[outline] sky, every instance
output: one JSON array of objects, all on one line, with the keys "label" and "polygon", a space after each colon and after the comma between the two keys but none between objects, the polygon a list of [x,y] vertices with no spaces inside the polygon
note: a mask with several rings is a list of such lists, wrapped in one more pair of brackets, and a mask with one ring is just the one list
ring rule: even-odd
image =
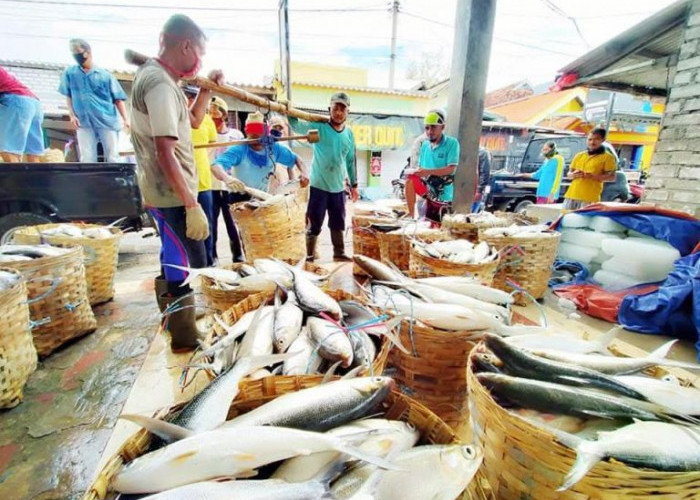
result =
[{"label": "sky", "polygon": [[[96,64],[111,69],[134,70],[123,61],[123,50],[129,48],[148,54],[157,54],[159,32],[166,19],[174,13],[188,14],[203,28],[209,39],[203,70],[221,68],[229,82],[256,84],[270,83],[279,54],[277,0],[201,0],[197,2],[178,0],[0,0],[0,59],[69,64],[73,63],[67,41],[74,37],[84,38],[91,43]],[[498,0],[487,86],[489,91],[524,79],[535,85],[553,80],[558,69],[670,4],[671,0]],[[387,87],[388,81],[392,20],[389,0],[289,0],[290,48],[292,60],[368,68],[370,86]],[[456,0],[400,0],[397,31],[396,87],[408,89],[417,83],[406,76],[409,66],[426,58],[438,59],[449,72],[454,34]]]}]

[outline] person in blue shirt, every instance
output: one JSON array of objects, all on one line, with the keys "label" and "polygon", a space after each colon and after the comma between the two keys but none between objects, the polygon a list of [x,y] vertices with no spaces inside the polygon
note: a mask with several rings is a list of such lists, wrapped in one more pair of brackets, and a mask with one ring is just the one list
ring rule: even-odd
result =
[{"label": "person in blue shirt", "polygon": [[454,174],[459,160],[460,148],[459,142],[454,138],[444,134],[445,120],[445,114],[440,110],[432,110],[424,117],[424,127],[427,140],[422,143],[418,159],[418,168],[414,170],[408,175],[405,187],[405,196],[407,203],[410,217],[415,217],[416,196],[425,197],[429,195],[431,185],[437,192],[437,196],[440,201],[451,202],[453,198],[453,184]]},{"label": "person in blue shirt", "polygon": [[[101,142],[106,163],[119,161],[118,146],[118,133],[122,127],[129,128],[125,104],[127,97],[118,81],[109,71],[94,66],[90,45],[83,39],[72,39],[69,44],[73,57],[78,64],[67,68],[62,75],[58,91],[67,98],[67,105],[71,124],[77,129],[77,134],[80,162],[97,163],[97,143]],[[117,115],[117,111],[121,117],[122,124]]]},{"label": "person in blue shirt", "polygon": [[559,154],[556,148],[556,143],[552,141],[546,141],[542,148],[541,153],[545,160],[538,170],[529,174],[522,174],[522,177],[537,180],[539,181],[536,192],[537,204],[555,203],[560,198],[560,190],[564,167],[564,160],[563,156]]},{"label": "person in blue shirt", "polygon": [[[218,179],[224,181],[231,190],[229,203],[235,203],[251,199],[245,192],[245,186],[268,192],[270,177],[274,175],[276,164],[286,166],[290,181],[294,178],[293,168],[297,166],[301,171],[300,184],[303,188],[309,185],[309,180],[306,166],[299,156],[283,145],[276,143],[269,147],[260,142],[230,147],[215,159],[211,167],[213,175]],[[265,132],[264,118],[260,112],[250,113],[247,119],[244,129],[247,139],[261,139]],[[229,233],[234,262],[243,261],[243,256],[238,233],[234,224],[233,231]]]}]

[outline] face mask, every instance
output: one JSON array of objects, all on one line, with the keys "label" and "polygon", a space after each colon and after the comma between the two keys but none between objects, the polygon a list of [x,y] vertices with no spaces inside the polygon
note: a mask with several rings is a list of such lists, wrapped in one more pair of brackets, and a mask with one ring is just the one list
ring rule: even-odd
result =
[{"label": "face mask", "polygon": [[222,128],[225,124],[223,118],[212,118],[214,122],[217,129]]},{"label": "face mask", "polygon": [[186,71],[181,73],[181,78],[188,79],[195,77],[198,73],[201,68],[201,60],[197,53],[193,51],[195,56],[195,61],[190,69]]},{"label": "face mask", "polygon": [[552,150],[548,151],[550,152],[544,153],[543,152],[543,156],[546,158],[551,158],[555,155],[556,151]]},{"label": "face mask", "polygon": [[74,52],[73,57],[78,64],[78,65],[83,66],[87,59],[87,57],[85,53],[75,53]]},{"label": "face mask", "polygon": [[270,135],[274,137],[274,138],[278,138],[282,137],[283,133],[282,130],[272,129],[270,131]]}]

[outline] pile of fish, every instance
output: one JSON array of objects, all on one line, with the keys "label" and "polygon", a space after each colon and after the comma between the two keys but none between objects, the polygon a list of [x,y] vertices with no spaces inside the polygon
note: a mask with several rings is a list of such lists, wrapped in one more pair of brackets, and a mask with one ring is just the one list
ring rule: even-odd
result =
[{"label": "pile of fish", "polygon": [[[369,308],[353,300],[337,301],[317,286],[318,276],[278,261],[263,260],[255,261],[255,267],[264,272],[258,275],[253,274],[241,280],[267,275],[273,286],[280,286],[275,292],[272,305],[263,304],[256,310],[245,313],[233,325],[227,325],[219,316],[214,317],[226,334],[210,339],[192,358],[191,367],[208,369],[216,373],[224,372],[236,359],[288,352],[293,354],[273,369],[274,373],[297,375],[333,372],[339,367],[347,370],[369,368],[377,357],[383,335],[395,342],[399,341],[392,330],[401,319],[378,316]],[[254,379],[270,375],[271,371],[259,370],[252,374]],[[263,262],[282,267],[265,270]],[[283,302],[282,288],[286,297]]]},{"label": "pile of fish", "polygon": [[522,226],[512,225],[507,227],[497,227],[484,230],[484,235],[492,237],[507,237],[522,238],[543,237],[541,238],[551,237],[557,233],[553,232],[548,225],[542,225]]},{"label": "pile of fish", "polygon": [[17,274],[11,272],[0,270],[0,292],[7,290],[13,287],[21,278],[21,276]]},{"label": "pile of fish", "polygon": [[507,226],[512,221],[504,216],[499,216],[489,212],[478,212],[480,213],[459,214],[461,213],[449,214],[444,215],[443,222],[447,222],[448,227],[451,223],[472,224],[478,227],[486,227]]},{"label": "pile of fish", "polygon": [[414,246],[417,252],[425,256],[460,264],[481,264],[493,261],[497,258],[498,254],[497,250],[492,248],[485,242],[481,242],[476,245],[467,240],[462,239],[435,242],[428,244],[423,244],[415,241]]},{"label": "pile of fish", "polygon": [[388,219],[397,219],[405,215],[406,215],[406,206],[403,201],[396,199],[384,199],[373,202],[358,202],[353,205],[353,214],[361,216],[386,217]]},{"label": "pile of fish", "polygon": [[171,265],[167,265],[188,272],[188,278],[184,284],[188,284],[198,276],[205,276],[213,281],[213,289],[228,291],[234,290],[247,293],[273,293],[279,284],[285,287],[292,287],[292,269],[294,268],[309,281],[316,285],[324,283],[328,279],[329,275],[324,276],[305,271],[301,262],[296,266],[292,266],[284,262],[273,259],[256,259],[252,265],[242,264],[235,270],[214,267],[195,269]]},{"label": "pile of fish", "polygon": [[28,261],[45,257],[53,257],[62,255],[72,250],[71,249],[58,247],[45,244],[39,245],[26,245],[6,244],[0,246],[0,263]]},{"label": "pile of fish", "polygon": [[[577,460],[560,489],[565,490],[576,484],[603,458],[614,458],[631,466],[666,471],[697,471],[700,467],[700,389],[680,386],[677,380],[662,380],[639,373],[657,365],[679,367],[698,370],[700,366],[666,359],[666,355],[675,341],[669,342],[644,358],[622,358],[595,352],[582,352],[580,344],[573,344],[570,350],[564,344],[523,348],[498,336],[488,334],[483,338],[488,351],[474,350],[472,360],[478,380],[504,406],[534,410],[548,415],[538,418],[535,412],[512,411],[540,426],[544,425],[555,434],[560,442],[576,451]],[[550,414],[572,417],[582,421],[582,432],[575,434],[551,428],[552,418]]]},{"label": "pile of fish", "polygon": [[337,380],[299,391],[285,394],[248,412],[226,421],[227,412],[238,387],[237,377],[229,374],[237,370],[239,374],[264,364],[266,360],[261,357],[238,361],[220,380],[214,382],[198,395],[170,423],[140,416],[123,416],[161,437],[147,453],[127,464],[114,478],[110,488],[121,493],[152,493],[149,500],[229,500],[233,498],[282,500],[327,498],[365,500],[415,499],[420,500],[454,500],[469,484],[483,459],[480,450],[459,444],[419,445],[420,433],[409,423],[380,418],[384,402],[395,384],[389,377],[373,377]]},{"label": "pile of fish", "polygon": [[73,224],[65,223],[49,228],[40,229],[39,234],[44,237],[55,236],[60,236],[76,238],[105,239],[108,239],[114,236],[112,232],[106,227],[91,227],[83,228]]}]

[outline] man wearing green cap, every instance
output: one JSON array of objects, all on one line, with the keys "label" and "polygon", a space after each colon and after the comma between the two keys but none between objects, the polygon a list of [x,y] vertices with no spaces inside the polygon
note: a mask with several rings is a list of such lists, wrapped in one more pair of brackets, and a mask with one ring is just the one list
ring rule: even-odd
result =
[{"label": "man wearing green cap", "polygon": [[427,138],[422,144],[418,159],[418,167],[408,175],[405,187],[405,195],[410,217],[415,217],[415,210],[416,196],[426,197],[429,192],[429,186],[440,186],[438,194],[439,200],[449,202],[453,200],[453,176],[459,160],[460,148],[458,141],[454,138],[444,134],[445,114],[440,110],[432,110],[424,117],[424,127]]},{"label": "man wearing green cap", "polygon": [[327,211],[335,261],[349,261],[344,248],[345,212],[345,181],[346,176],[351,188],[350,193],[353,201],[357,200],[356,162],[354,138],[350,129],[346,125],[350,102],[348,95],[343,92],[337,92],[331,98],[329,110],[331,119],[327,123],[309,125],[300,123],[297,119],[290,117],[289,122],[295,132],[306,133],[311,128],[318,128],[320,137],[319,142],[314,144],[314,152],[310,177],[310,193],[307,211],[307,260],[313,260],[318,237]]}]

